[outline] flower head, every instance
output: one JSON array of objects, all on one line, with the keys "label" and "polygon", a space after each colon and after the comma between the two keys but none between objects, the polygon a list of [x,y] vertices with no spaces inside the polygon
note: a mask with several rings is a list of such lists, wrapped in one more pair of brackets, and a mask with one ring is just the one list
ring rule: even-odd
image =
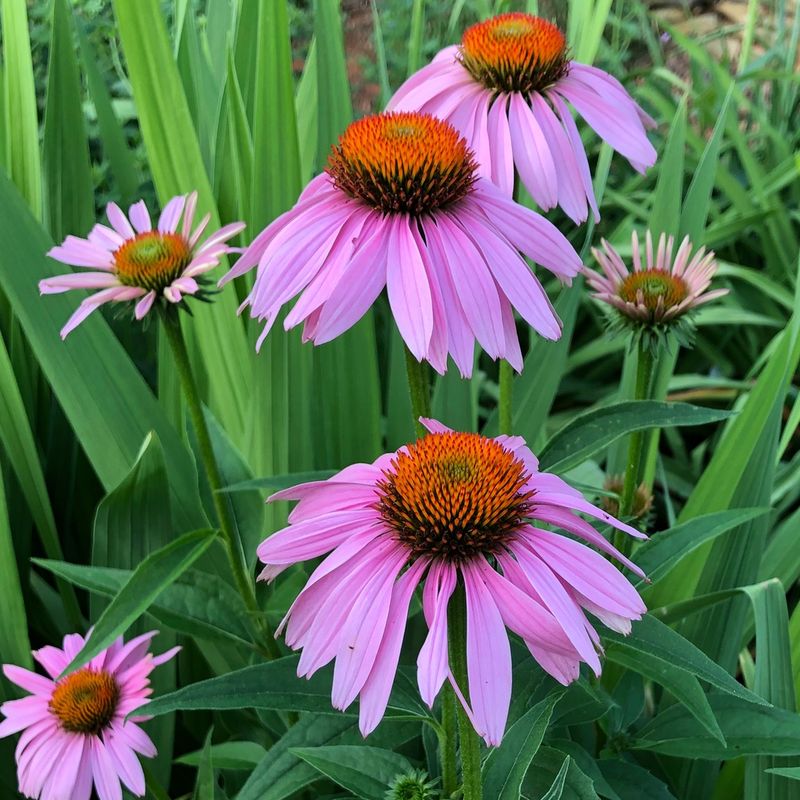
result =
[{"label": "flower head", "polygon": [[520,371],[522,359],[513,317],[513,308],[544,338],[559,339],[562,326],[536,276],[524,261],[522,253],[569,283],[582,264],[569,242],[551,223],[503,195],[487,180],[478,175],[473,152],[450,124],[420,113],[393,113],[367,117],[350,125],[332,151],[325,172],[311,181],[292,210],[278,218],[255,239],[221,284],[259,265],[253,290],[245,302],[254,317],[266,322],[259,344],[268,333],[282,306],[298,294],[299,298],[284,320],[286,329],[304,323],[304,339],[320,344],[330,341],[359,321],[386,286],[392,312],[404,341],[417,360],[427,360],[438,371],[444,373],[449,353],[463,375],[471,375],[475,339],[492,358],[506,358]]},{"label": "flower head", "polygon": [[591,207],[596,221],[599,217],[586,155],[568,102],[599,135],[641,172],[655,162],[656,154],[644,130],[655,125],[617,80],[602,70],[570,60],[565,36],[554,23],[527,13],[506,13],[473,25],[465,31],[460,45],[447,47],[399,88],[387,106],[392,111],[422,111],[448,120],[463,134],[478,157],[480,174],[490,179],[509,196],[513,193],[515,166],[523,184],[540,207],[547,210],[559,205],[576,223],[584,222]]},{"label": "flower head", "polygon": [[671,330],[684,343],[691,338],[690,314],[700,305],[727,294],[727,289],[707,290],[717,268],[715,254],[702,247],[692,255],[692,245],[689,236],[685,237],[673,259],[674,237],[661,234],[656,249],[649,229],[646,233],[644,258],[641,250],[637,231],[632,233],[632,249],[633,271],[629,271],[619,253],[606,240],[602,240],[602,250],[592,249],[594,256],[601,268],[602,273],[587,269],[583,270],[596,299],[612,307],[612,327],[632,328],[636,334],[659,338]]},{"label": "flower head", "polygon": [[112,800],[121,797],[120,781],[136,796],[145,795],[145,780],[137,754],[151,758],[156,755],[156,748],[138,724],[150,718],[138,713],[151,693],[149,675],[154,668],[173,657],[179,647],[155,657],[147,651],[155,631],[125,642],[121,638],[80,669],[59,677],[84,644],[84,638],[77,634],[65,636],[62,650],[50,645],[32,653],[50,677],[46,677],[17,666],[3,665],[6,678],[31,694],[23,699],[7,701],[0,708],[5,718],[0,725],[0,738],[22,731],[16,750],[19,792],[35,800],[89,800],[93,784],[100,800]]},{"label": "flower head", "polygon": [[193,230],[197,193],[172,198],[164,208],[155,229],[143,200],[131,206],[127,217],[115,203],[107,204],[107,217],[112,227],[96,224],[86,239],[69,235],[62,244],[51,249],[47,255],[63,263],[93,270],[88,272],[66,274],[40,281],[39,288],[43,294],[61,293],[73,289],[100,289],[83,301],[60,333],[63,339],[94,310],[107,302],[137,300],[134,311],[136,319],[143,319],[157,300],[178,305],[186,294],[205,299],[204,274],[218,266],[220,258],[231,251],[227,241],[245,228],[242,222],[231,223],[207,238],[202,245],[197,246],[211,216],[207,214]]},{"label": "flower head", "polygon": [[[489,745],[497,745],[503,736],[511,694],[511,658],[506,626],[521,637],[540,666],[564,685],[577,678],[582,660],[600,674],[599,638],[585,611],[624,634],[646,609],[638,594],[622,573],[594,550],[572,537],[543,528],[553,525],[613,556],[639,575],[643,573],[580,516],[585,513],[639,538],[643,535],[584,500],[581,495],[556,476],[538,471],[538,462],[521,437],[502,436],[492,439],[476,434],[455,432],[432,420],[422,420],[431,434],[370,464],[355,464],[326,480],[300,485],[274,495],[272,499],[300,500],[289,516],[289,526],[264,540],[257,553],[266,566],[260,577],[271,581],[291,564],[328,554],[309,579],[282,623],[289,646],[302,650],[297,674],[307,677],[334,659],[332,705],[343,710],[360,695],[360,727],[365,736],[377,726],[386,708],[397,667],[411,597],[419,583],[428,633],[417,660],[419,690],[424,701],[431,706],[446,679],[453,683],[476,727]],[[466,594],[468,686],[456,687],[447,655],[448,603],[459,583]]]}]

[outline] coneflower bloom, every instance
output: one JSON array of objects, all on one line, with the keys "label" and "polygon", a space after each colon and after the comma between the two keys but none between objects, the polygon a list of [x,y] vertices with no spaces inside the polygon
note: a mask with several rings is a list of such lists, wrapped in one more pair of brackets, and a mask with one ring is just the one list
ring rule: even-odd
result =
[{"label": "coneflower bloom", "polygon": [[593,255],[602,269],[602,273],[588,269],[584,271],[595,298],[609,306],[614,316],[612,325],[632,327],[636,331],[659,335],[670,329],[682,336],[691,331],[679,328],[697,307],[727,294],[727,289],[707,290],[717,269],[714,253],[702,247],[692,255],[692,244],[688,236],[684,238],[673,259],[674,237],[661,234],[656,249],[649,229],[646,233],[644,255],[641,251],[638,233],[634,231],[631,238],[633,270],[629,271],[623,259],[611,244],[602,239],[602,250],[592,249]]},{"label": "coneflower bloom", "polygon": [[22,732],[16,748],[19,793],[36,800],[89,800],[93,785],[100,800],[119,800],[122,796],[121,783],[136,796],[145,795],[145,781],[138,755],[153,758],[157,749],[138,724],[150,718],[138,713],[151,693],[149,676],[153,669],[173,657],[180,648],[175,648],[159,656],[153,656],[148,650],[154,631],[124,643],[121,638],[90,661],[88,665],[61,677],[62,673],[84,645],[84,637],[78,634],[66,635],[62,649],[47,645],[32,654],[50,677],[46,677],[18,666],[4,665],[3,671],[7,679],[31,694],[25,698],[4,702],[0,709],[5,718],[0,725],[0,738]]},{"label": "coneflower bloom", "polygon": [[655,163],[656,153],[646,135],[646,128],[656,125],[616,79],[600,69],[570,60],[565,35],[550,21],[525,13],[506,13],[474,25],[465,31],[460,45],[447,47],[399,88],[388,104],[390,110],[420,110],[450,121],[463,134],[478,157],[480,173],[495,182],[508,196],[513,193],[515,168],[523,184],[539,206],[547,210],[559,205],[576,224],[585,221],[590,206],[596,221],[599,217],[588,162],[569,104],[582,116],[595,132],[641,172]]},{"label": "coneflower bloom", "polygon": [[201,246],[197,245],[211,217],[207,214],[193,230],[197,193],[177,196],[167,202],[154,228],[144,200],[130,206],[128,217],[114,202],[108,204],[106,213],[111,227],[97,223],[86,239],[70,236],[47,253],[50,257],[69,265],[90,269],[91,271],[61,275],[39,281],[41,294],[54,294],[76,289],[96,289],[100,290],[85,299],[60,332],[63,339],[93,311],[104,303],[137,300],[134,310],[135,319],[142,319],[159,299],[172,304],[180,304],[185,295],[204,296],[203,275],[218,266],[220,258],[232,250],[226,242],[246,227],[243,222],[231,223],[209,236]]},{"label": "coneflower bloom", "polygon": [[600,674],[599,638],[585,611],[624,634],[646,609],[641,599],[624,575],[598,553],[572,537],[543,528],[553,525],[615,557],[638,575],[643,573],[578,514],[587,514],[641,539],[643,535],[591,504],[559,477],[538,471],[538,462],[521,437],[488,438],[477,434],[454,432],[434,420],[421,420],[431,434],[369,464],[351,465],[327,480],[303,484],[274,495],[271,500],[300,500],[289,516],[289,526],[267,538],[258,548],[258,556],[266,566],[260,577],[271,581],[291,564],[328,554],[311,576],[281,624],[288,646],[302,650],[297,674],[307,677],[334,659],[332,701],[335,708],[345,709],[360,695],[360,729],[365,736],[377,726],[386,709],[398,663],[410,600],[416,587],[423,581],[422,602],[429,633],[418,654],[418,683],[422,699],[431,706],[446,679],[454,683],[448,659],[448,603],[459,582],[465,590],[468,686],[457,688],[478,732],[491,747],[501,742],[511,696],[511,652],[506,627],[520,636],[541,666],[563,685],[577,678],[582,660]]},{"label": "coneflower bloom", "polygon": [[287,329],[304,322],[303,338],[321,344],[330,341],[359,321],[386,286],[393,316],[407,347],[419,361],[426,360],[440,373],[445,371],[448,352],[464,376],[471,375],[475,339],[492,358],[505,358],[520,371],[522,362],[512,308],[544,338],[559,339],[562,326],[541,285],[520,254],[542,265],[568,284],[582,263],[567,239],[547,220],[507,198],[489,181],[477,174],[473,152],[450,124],[416,112],[370,116],[350,124],[332,151],[325,171],[310,182],[293,209],[277,219],[254,240],[221,284],[259,265],[254,286],[243,306],[251,306],[251,315],[265,322],[259,346],[285,303],[300,295],[283,322]]}]

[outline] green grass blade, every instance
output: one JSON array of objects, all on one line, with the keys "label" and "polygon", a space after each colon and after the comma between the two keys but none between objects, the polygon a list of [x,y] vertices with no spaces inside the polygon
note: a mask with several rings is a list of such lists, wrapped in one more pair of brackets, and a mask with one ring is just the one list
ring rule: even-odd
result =
[{"label": "green grass blade", "polygon": [[41,219],[42,207],[42,178],[39,148],[39,128],[28,25],[26,0],[1,0],[0,5],[0,19],[2,23],[4,91],[3,125],[6,146],[5,161],[9,176],[36,217]]},{"label": "green grass blade", "polygon": [[44,122],[42,166],[45,178],[44,214],[49,232],[55,240],[60,241],[68,234],[85,235],[93,225],[94,213],[93,184],[87,135],[84,121],[80,78],[73,37],[70,10],[65,0],[54,0],[52,8],[50,49]]}]

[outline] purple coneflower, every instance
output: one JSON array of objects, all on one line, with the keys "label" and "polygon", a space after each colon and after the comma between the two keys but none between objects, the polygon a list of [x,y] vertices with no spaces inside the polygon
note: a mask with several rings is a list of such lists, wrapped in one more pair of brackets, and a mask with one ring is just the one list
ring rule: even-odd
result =
[{"label": "purple coneflower", "polygon": [[489,178],[509,196],[513,193],[515,168],[534,201],[545,211],[558,205],[578,224],[588,218],[588,205],[599,220],[587,158],[568,102],[597,134],[641,172],[655,163],[656,153],[647,138],[645,129],[656,125],[615,78],[600,69],[570,60],[565,35],[551,22],[526,13],[506,13],[467,28],[460,45],[447,47],[400,87],[388,104],[388,109],[402,111],[419,110],[450,121],[465,137],[478,158],[480,174]]},{"label": "purple coneflower", "polygon": [[562,326],[538,280],[523,259],[521,252],[569,284],[582,264],[569,242],[548,220],[515,203],[477,173],[473,153],[451,125],[422,113],[400,113],[369,116],[350,125],[333,149],[325,172],[311,181],[292,210],[278,218],[256,238],[221,284],[259,265],[253,289],[243,306],[250,306],[252,315],[266,323],[259,342],[263,341],[283,305],[300,295],[283,322],[287,329],[303,323],[303,338],[320,345],[333,339],[359,321],[386,286],[393,317],[408,348],[418,361],[427,360],[439,373],[445,372],[448,352],[464,376],[471,375],[475,339],[492,358],[504,358],[521,371],[522,357],[514,323],[513,308],[540,334],[549,339],[559,339]]},{"label": "purple coneflower", "polygon": [[[197,193],[173,197],[164,208],[154,229],[144,200],[132,205],[127,217],[115,203],[108,203],[106,214],[112,227],[96,224],[86,239],[68,235],[62,244],[51,249],[47,255],[66,264],[90,269],[94,271],[61,275],[40,281],[39,288],[43,294],[59,293],[74,289],[100,289],[85,299],[60,332],[63,339],[94,310],[104,303],[137,300],[134,311],[135,319],[143,319],[158,299],[171,304],[179,304],[185,295],[203,296],[202,275],[218,266],[220,258],[231,251],[227,241],[245,228],[244,222],[235,222],[225,226],[207,238],[202,245],[197,246],[211,216],[207,214],[193,230]],[[179,231],[181,215],[184,221]]]},{"label": "purple coneflower", "polygon": [[46,677],[17,666],[4,665],[3,671],[7,679],[32,695],[3,703],[0,709],[5,718],[0,725],[0,738],[22,731],[16,750],[19,792],[36,800],[89,800],[93,785],[100,800],[119,800],[122,796],[121,783],[136,796],[145,795],[145,779],[138,755],[154,758],[157,749],[138,724],[150,718],[138,713],[151,693],[149,676],[153,669],[173,657],[180,647],[154,657],[148,650],[154,631],[124,643],[121,638],[90,661],[87,665],[60,678],[63,671],[80,651],[86,641],[79,633],[65,636],[62,649],[49,645],[32,653],[50,677]]},{"label": "purple coneflower", "polygon": [[[585,611],[615,630],[627,634],[646,608],[630,582],[601,555],[573,538],[542,528],[543,524],[559,528],[617,558],[640,576],[641,572],[578,514],[585,513],[636,537],[644,536],[590,503],[558,477],[538,471],[538,462],[521,437],[488,438],[477,434],[454,432],[434,420],[422,420],[431,434],[370,464],[351,465],[326,481],[303,484],[274,495],[273,500],[300,500],[289,516],[289,526],[264,540],[257,553],[266,566],[260,577],[271,580],[292,564],[329,554],[314,571],[282,622],[288,646],[302,651],[297,674],[308,677],[335,658],[332,697],[334,707],[344,710],[360,695],[360,729],[365,736],[375,728],[384,714],[397,668],[411,596],[423,579],[422,603],[429,632],[417,659],[421,698],[431,706],[446,679],[451,681],[470,715],[476,730],[490,746],[498,745],[504,733],[511,695],[511,656],[506,627],[520,636],[541,666],[563,685],[577,678],[582,660],[600,674],[599,638]],[[448,654],[448,604],[459,583],[465,592],[468,686],[456,686]]]},{"label": "purple coneflower", "polygon": [[592,249],[593,255],[602,269],[602,273],[588,269],[584,270],[589,285],[594,291],[594,297],[610,307],[615,317],[614,324],[659,334],[671,329],[680,334],[679,326],[699,306],[727,294],[727,289],[707,290],[717,269],[714,253],[702,247],[692,255],[692,244],[688,236],[684,238],[673,259],[674,237],[661,234],[655,249],[652,235],[648,229],[645,240],[645,251],[642,255],[637,231],[632,234],[632,251],[633,271],[629,270],[619,253],[606,240],[602,240],[602,250]]}]

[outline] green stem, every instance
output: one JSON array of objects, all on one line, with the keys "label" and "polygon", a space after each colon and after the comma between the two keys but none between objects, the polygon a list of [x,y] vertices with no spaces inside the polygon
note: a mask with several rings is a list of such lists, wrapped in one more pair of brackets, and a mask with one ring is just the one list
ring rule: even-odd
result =
[{"label": "green stem", "polygon": [[162,325],[173,354],[179,378],[197,440],[201,459],[207,477],[222,538],[235,584],[256,624],[260,639],[259,648],[268,659],[280,657],[280,652],[267,623],[258,605],[251,576],[248,574],[241,549],[238,545],[232,513],[225,495],[220,491],[223,487],[220,471],[218,466],[185,342],[177,313],[170,313],[171,309],[161,312]]},{"label": "green stem", "polygon": [[[463,800],[482,800],[481,758],[480,739],[460,702],[457,705],[463,792]],[[466,599],[464,587],[459,583],[449,605],[448,625],[450,661],[455,681],[468,700],[468,679],[466,649]]]},{"label": "green stem", "polygon": [[419,417],[431,417],[429,378],[425,364],[417,360],[407,347],[405,349],[406,367],[412,410],[416,432],[419,437],[425,436],[426,430],[419,421]]},{"label": "green stem", "polygon": [[440,752],[442,783],[442,798],[449,798],[457,791],[457,700],[451,686],[447,684],[443,687],[442,708],[442,732],[440,738]]},{"label": "green stem", "polygon": [[501,359],[499,363],[499,398],[498,411],[499,433],[511,435],[513,426],[513,407],[512,403],[513,389],[513,369],[508,361]]},{"label": "green stem", "polygon": [[[631,514],[636,488],[641,479],[641,467],[645,448],[646,436],[646,431],[636,431],[631,434],[622,494],[620,501],[620,516],[624,517]],[[634,400],[644,400],[650,397],[655,359],[651,348],[644,338],[640,342],[638,347],[636,381],[634,395]]]}]

